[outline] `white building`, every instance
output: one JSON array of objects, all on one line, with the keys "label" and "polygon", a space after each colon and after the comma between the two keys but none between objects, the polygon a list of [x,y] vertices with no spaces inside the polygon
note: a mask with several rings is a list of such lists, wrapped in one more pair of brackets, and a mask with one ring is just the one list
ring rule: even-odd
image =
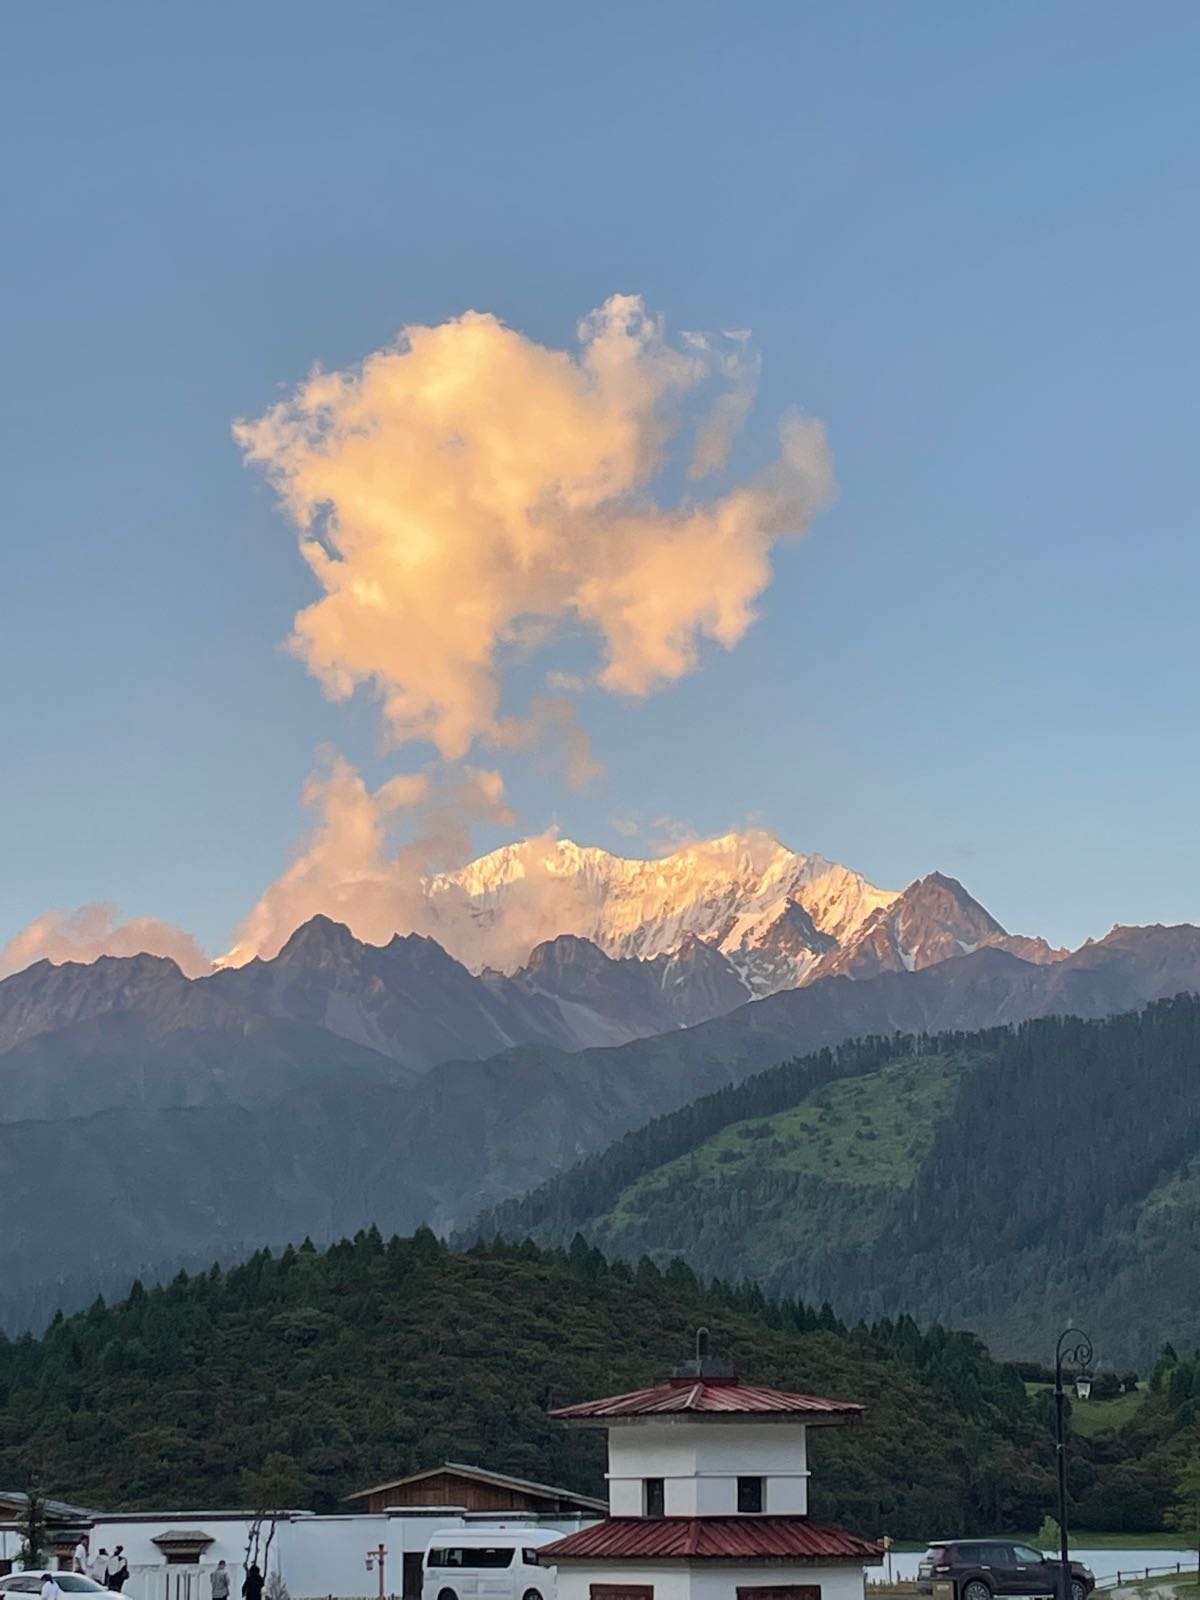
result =
[{"label": "white building", "polygon": [[861,1405],[745,1385],[708,1353],[704,1330],[697,1340],[697,1357],[657,1387],[572,1406],[551,1414],[569,1425],[606,1428],[609,1436],[610,1517],[544,1548],[541,1555],[558,1566],[557,1600],[863,1600],[865,1567],[882,1559],[879,1547],[845,1531],[809,1521],[806,1432],[810,1426],[854,1423],[861,1419]]},{"label": "white building", "polygon": [[[284,1584],[292,1600],[386,1596],[420,1600],[423,1554],[431,1535],[441,1529],[524,1524],[567,1534],[604,1513],[604,1502],[567,1490],[464,1464],[447,1462],[352,1494],[345,1503],[365,1507],[353,1513],[316,1514],[302,1509],[277,1511],[266,1555],[268,1527],[258,1529],[259,1563],[272,1593]],[[232,1600],[238,1600],[257,1518],[248,1510],[172,1510],[104,1513],[50,1500],[44,1506],[49,1533],[47,1566],[70,1567],[77,1539],[87,1537],[91,1555],[121,1546],[130,1569],[125,1600],[211,1600],[212,1574],[221,1559],[229,1568]],[[26,1495],[0,1491],[0,1576],[14,1568],[22,1542]],[[381,1545],[385,1553],[382,1573],[377,1553]]]}]

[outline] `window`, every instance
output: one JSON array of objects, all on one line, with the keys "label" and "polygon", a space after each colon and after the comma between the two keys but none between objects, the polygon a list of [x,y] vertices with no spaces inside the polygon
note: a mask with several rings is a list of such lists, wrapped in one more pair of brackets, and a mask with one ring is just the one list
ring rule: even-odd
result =
[{"label": "window", "polygon": [[540,1561],[538,1552],[536,1548],[525,1547],[522,1552],[523,1563],[527,1566],[540,1566]]},{"label": "window", "polygon": [[1028,1546],[1018,1545],[1014,1547],[1015,1558],[1019,1563],[1028,1564],[1041,1564],[1044,1559],[1042,1553]]},{"label": "window", "polygon": [[593,1583],[589,1587],[589,1600],[654,1600],[654,1585],[629,1585]]},{"label": "window", "polygon": [[763,1478],[756,1476],[739,1476],[737,1482],[737,1509],[739,1513],[761,1513],[763,1509]]},{"label": "window", "polygon": [[980,1547],[978,1558],[980,1567],[1001,1568],[1012,1565],[1012,1558],[1008,1546],[988,1544]]},{"label": "window", "polygon": [[514,1547],[446,1547],[429,1549],[426,1563],[427,1567],[460,1568],[505,1568],[511,1566],[515,1552]]},{"label": "window", "polygon": [[643,1510],[645,1516],[659,1518],[665,1516],[665,1492],[664,1479],[659,1477],[643,1479]]},{"label": "window", "polygon": [[780,1585],[778,1586],[738,1586],[736,1592],[736,1600],[821,1600],[821,1585]]}]

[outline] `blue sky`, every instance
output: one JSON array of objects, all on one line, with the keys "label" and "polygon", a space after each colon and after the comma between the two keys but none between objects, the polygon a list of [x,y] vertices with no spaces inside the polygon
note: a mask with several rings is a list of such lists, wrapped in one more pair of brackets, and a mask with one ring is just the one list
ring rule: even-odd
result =
[{"label": "blue sky", "polygon": [[708,650],[703,670],[639,704],[592,693],[580,709],[607,774],[582,794],[526,761],[505,766],[522,833],[556,823],[573,838],[632,850],[613,819],[674,817],[707,835],[756,820],[795,848],[819,850],[895,887],[935,867],[958,875],[1007,926],[1071,944],[1120,922],[1200,920],[1194,646],[1197,495],[1200,12],[1191,4],[702,4],[10,6],[0,81],[6,231],[1,439],[6,531],[0,617],[5,742],[0,942],[49,906],[104,900],[183,924],[215,951],[285,861],[304,824],[299,795],[318,745],[332,743],[376,782],[424,757],[382,750],[377,709],[365,693],[335,706],[281,642],[316,588],[268,488],[239,458],[230,422],[265,410],[316,363],[342,368],[386,344],[402,326],[485,309],[549,346],[570,345],[577,319],[616,291],[641,294],[672,329],[751,327],[764,369],[743,449],[753,455],[790,404],[823,418],[836,457],[839,495],[806,539],[781,549],[759,623],[734,651]]}]

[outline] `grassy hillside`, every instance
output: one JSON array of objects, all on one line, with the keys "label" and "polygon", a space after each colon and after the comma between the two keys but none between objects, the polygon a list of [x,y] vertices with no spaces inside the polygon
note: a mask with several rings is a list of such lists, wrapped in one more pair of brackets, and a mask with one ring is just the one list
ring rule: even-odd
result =
[{"label": "grassy hillside", "polygon": [[844,1312],[869,1318],[901,1311],[977,1329],[1006,1355],[1039,1355],[1052,1348],[1058,1329],[1084,1313],[1106,1362],[1147,1366],[1165,1335],[1184,1347],[1200,1340],[1200,1154],[1200,999],[1182,997],[1099,1023],[1054,1018],[981,1034],[875,1040],[787,1063],[648,1125],[520,1201],[501,1206],[480,1221],[482,1234],[560,1243],[578,1230],[605,1250],[631,1260],[681,1255],[706,1275],[756,1278],[770,1292],[833,1300]]},{"label": "grassy hillside", "polygon": [[744,1228],[743,1271],[771,1288],[786,1280],[800,1252],[813,1250],[812,1213],[796,1201],[818,1181],[822,1190],[821,1224],[842,1248],[875,1242],[899,1194],[910,1185],[932,1145],[937,1126],[951,1110],[961,1074],[974,1058],[951,1055],[903,1058],[871,1073],[826,1084],[786,1111],[729,1124],[686,1155],[664,1164],[622,1190],[605,1216],[595,1220],[590,1231],[600,1248],[621,1255],[692,1253],[689,1234],[701,1215],[700,1228],[722,1229],[753,1208],[754,1224]]},{"label": "grassy hillside", "polygon": [[[1144,1385],[1135,1389],[1124,1392],[1110,1399],[1093,1399],[1072,1404],[1071,1415],[1071,1427],[1073,1432],[1082,1437],[1091,1438],[1121,1428],[1134,1419],[1148,1396]],[[1052,1384],[1027,1384],[1026,1388],[1031,1397],[1041,1393],[1053,1395]]]}]

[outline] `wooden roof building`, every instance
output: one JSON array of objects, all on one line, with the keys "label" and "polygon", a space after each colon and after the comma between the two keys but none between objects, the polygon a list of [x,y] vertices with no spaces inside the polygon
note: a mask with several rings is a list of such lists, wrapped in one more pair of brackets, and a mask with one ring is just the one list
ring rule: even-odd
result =
[{"label": "wooden roof building", "polygon": [[562,1488],[499,1473],[463,1463],[444,1462],[439,1465],[363,1489],[345,1498],[345,1503],[359,1505],[368,1512],[379,1513],[402,1507],[455,1507],[471,1512],[519,1514],[569,1518],[605,1516],[608,1509],[606,1501]]}]

